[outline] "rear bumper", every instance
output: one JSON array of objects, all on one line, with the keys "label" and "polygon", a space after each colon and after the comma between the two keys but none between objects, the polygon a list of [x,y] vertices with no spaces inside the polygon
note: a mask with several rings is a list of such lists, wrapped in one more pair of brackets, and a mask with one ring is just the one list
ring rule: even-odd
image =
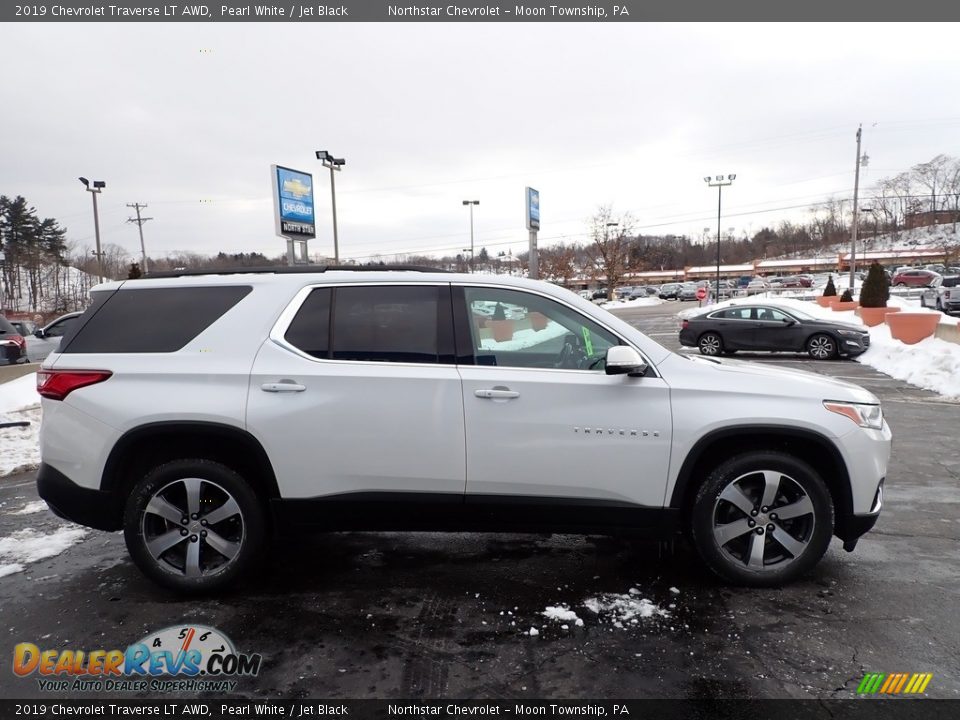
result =
[{"label": "rear bumper", "polygon": [[122,508],[117,498],[109,493],[79,486],[62,473],[46,463],[41,463],[37,477],[37,486],[40,497],[46,501],[52,512],[61,518],[96,529],[111,531],[119,530],[122,525]]}]

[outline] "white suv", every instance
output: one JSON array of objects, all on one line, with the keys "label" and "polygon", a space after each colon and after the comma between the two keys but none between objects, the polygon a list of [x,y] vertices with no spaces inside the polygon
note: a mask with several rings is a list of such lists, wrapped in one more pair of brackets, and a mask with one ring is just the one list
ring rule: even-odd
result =
[{"label": "white suv", "polygon": [[708,567],[728,581],[761,587],[784,583],[815,566],[835,534],[849,551],[879,517],[891,438],[876,397],[858,386],[812,374],[674,354],[607,312],[556,285],[503,277],[392,270],[365,271],[313,268],[162,277],[109,283],[94,288],[92,304],[37,374],[43,405],[39,493],[58,515],[95,528],[123,531],[130,554],[145,575],[180,592],[214,590],[235,579],[261,556],[267,534],[303,524],[327,530],[557,531],[583,533],[688,534]]}]

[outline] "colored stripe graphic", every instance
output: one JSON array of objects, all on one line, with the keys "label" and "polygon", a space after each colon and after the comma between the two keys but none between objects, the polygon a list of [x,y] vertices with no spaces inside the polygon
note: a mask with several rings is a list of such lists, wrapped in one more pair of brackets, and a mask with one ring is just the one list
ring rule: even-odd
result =
[{"label": "colored stripe graphic", "polygon": [[932,679],[932,673],[866,673],[857,688],[857,694],[920,694],[924,692]]}]

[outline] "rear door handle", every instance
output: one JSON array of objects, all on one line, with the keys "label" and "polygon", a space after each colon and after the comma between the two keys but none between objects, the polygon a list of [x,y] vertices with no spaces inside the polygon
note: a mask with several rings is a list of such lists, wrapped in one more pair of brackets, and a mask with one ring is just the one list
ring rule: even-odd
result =
[{"label": "rear door handle", "polygon": [[306,386],[303,385],[291,380],[282,380],[284,381],[265,383],[261,385],[261,389],[266,392],[276,393],[287,392],[302,392],[306,390]]},{"label": "rear door handle", "polygon": [[509,399],[518,398],[521,393],[501,388],[495,388],[493,389],[481,389],[475,390],[475,396],[479,398],[492,399]]}]

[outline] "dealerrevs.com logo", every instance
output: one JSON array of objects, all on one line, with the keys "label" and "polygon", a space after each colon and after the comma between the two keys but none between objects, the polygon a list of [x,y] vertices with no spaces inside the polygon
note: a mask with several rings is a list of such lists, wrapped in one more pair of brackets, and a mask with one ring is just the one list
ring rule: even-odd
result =
[{"label": "dealerrevs.com logo", "polygon": [[238,653],[231,640],[217,629],[199,625],[169,627],[148,635],[125,649],[42,649],[34,643],[19,643],[14,648],[13,673],[21,678],[35,677],[41,691],[129,691],[138,692],[179,691],[186,692],[217,691],[228,692],[235,689],[238,677],[258,675],[262,660],[261,654]]}]

